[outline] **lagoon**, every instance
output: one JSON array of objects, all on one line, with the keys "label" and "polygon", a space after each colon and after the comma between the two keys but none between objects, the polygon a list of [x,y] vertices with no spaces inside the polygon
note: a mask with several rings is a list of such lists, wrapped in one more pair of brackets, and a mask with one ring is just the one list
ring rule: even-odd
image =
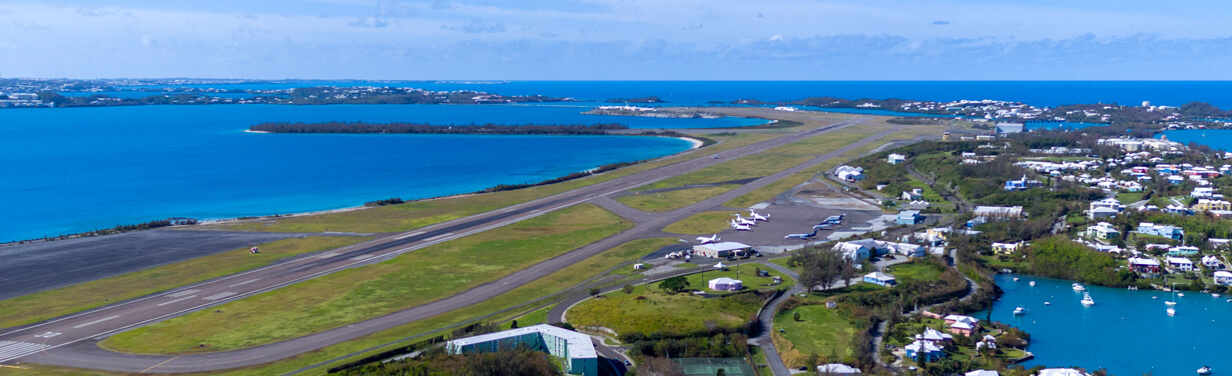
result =
[{"label": "lagoon", "polygon": [[[1184,298],[1177,297],[1176,317],[1166,315],[1164,301],[1170,299],[1169,293],[1153,290],[1129,291],[1124,289],[1086,286],[1097,304],[1086,308],[1078,302],[1083,295],[1072,290],[1070,281],[1011,274],[996,275],[996,282],[1006,293],[992,308],[991,319],[1016,326],[1031,334],[1032,342],[1028,349],[1035,354],[1035,359],[1025,362],[1024,366],[1045,365],[1052,367],[1080,366],[1090,371],[1103,367],[1115,375],[1139,375],[1150,371],[1157,375],[1192,375],[1202,365],[1210,365],[1217,372],[1232,372],[1232,358],[1226,354],[1227,335],[1232,332],[1232,304],[1226,295],[1216,299],[1209,294],[1188,292]],[[1020,305],[1028,310],[1024,316],[1013,316],[1012,311]],[[986,313],[978,313],[975,317],[983,319]],[[1028,285],[1032,280],[1037,282],[1035,288]],[[1013,282],[1012,277],[1020,277],[1018,282]]]}]

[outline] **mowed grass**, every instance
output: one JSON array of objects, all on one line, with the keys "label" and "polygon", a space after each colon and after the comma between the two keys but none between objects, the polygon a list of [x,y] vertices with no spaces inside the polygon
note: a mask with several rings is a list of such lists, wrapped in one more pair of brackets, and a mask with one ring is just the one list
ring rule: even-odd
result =
[{"label": "mowed grass", "polygon": [[637,190],[651,190],[655,189],[679,187],[692,184],[704,184],[766,176],[791,167],[812,159],[812,156],[787,155],[759,155],[755,154],[739,158],[695,171],[690,173],[680,175],[638,188]]},{"label": "mowed grass", "polygon": [[[408,231],[430,225],[502,208],[645,171],[701,157],[709,158],[711,154],[782,136],[777,134],[739,134],[730,136],[716,135],[703,135],[720,142],[696,152],[632,166],[589,177],[550,185],[510,191],[460,196],[412,202],[402,204],[367,208],[344,212],[277,218],[258,219],[193,227],[193,229],[212,229],[234,231],[297,232],[345,231],[367,233]],[[373,197],[379,199],[386,197]]]},{"label": "mowed grass", "polygon": [[939,267],[931,264],[912,262],[903,264],[895,265],[888,267],[886,272],[896,277],[899,281],[916,280],[937,280],[944,270]]},{"label": "mowed grass", "polygon": [[806,171],[790,175],[779,180],[724,203],[724,206],[735,208],[745,208],[761,202],[766,202],[798,185],[808,181],[820,171],[819,169],[814,171]]},{"label": "mowed grass", "polygon": [[665,227],[662,231],[679,234],[706,235],[716,234],[730,227],[729,221],[735,217],[733,216],[736,212],[730,211],[713,211],[695,214]]},{"label": "mowed grass", "polygon": [[686,207],[727,192],[740,186],[738,185],[727,184],[713,187],[702,187],[654,193],[635,192],[631,195],[618,197],[615,200],[633,208],[650,212],[663,212]]},{"label": "mowed grass", "polygon": [[126,300],[198,282],[264,266],[281,259],[299,254],[334,249],[372,239],[367,237],[310,237],[302,239],[286,239],[259,245],[261,253],[250,255],[248,247],[134,272],[0,301],[0,328],[27,324],[86,310],[114,302]]},{"label": "mowed grass", "polygon": [[[696,274],[691,274],[686,277],[691,288],[711,293],[717,293],[708,289],[708,281],[714,279],[723,277],[741,280],[743,285],[747,289],[775,289],[793,286],[796,282],[791,277],[784,274],[767,266],[755,263],[732,266],[722,271],[708,271]],[[768,276],[760,277],[756,275],[756,268],[768,272]],[[778,285],[772,285],[775,276],[781,277],[782,283]],[[708,270],[713,270],[712,265],[699,265]],[[657,291],[657,283],[651,288]]]},{"label": "mowed grass", "polygon": [[[775,332],[771,336],[786,366],[793,367],[805,366],[810,355],[831,356],[841,359],[851,355],[851,342],[854,333],[853,325],[836,309],[829,309],[824,304],[802,306],[777,314],[774,319]],[[800,313],[801,321],[797,321],[793,318],[796,313]],[[779,328],[785,332],[779,333]]]},{"label": "mowed grass", "polygon": [[513,318],[508,321],[503,322],[500,326],[501,331],[511,329],[514,322],[518,323],[518,327],[525,327],[534,325],[547,323],[548,315],[549,311],[556,305],[550,305],[522,315]]},{"label": "mowed grass", "polygon": [[173,354],[218,351],[250,347],[306,335],[434,301],[486,283],[632,227],[631,223],[594,205],[587,204],[572,207],[507,226],[407,253],[383,263],[345,270],[256,296],[243,299],[116,335],[101,343],[108,348],[123,352]]},{"label": "mowed grass", "polygon": [[759,296],[755,294],[743,294],[722,298],[705,298],[686,293],[671,294],[659,291],[653,286],[648,289],[646,285],[638,285],[630,295],[618,290],[601,298],[587,300],[571,308],[567,314],[568,322],[576,326],[603,326],[622,334],[634,332],[650,333],[655,332],[688,333],[707,329],[706,321],[714,320],[712,324],[725,327],[739,326],[755,315],[761,304]]},{"label": "mowed grass", "polygon": [[816,155],[825,154],[873,135],[878,132],[856,127],[831,132],[768,150],[765,154],[785,154],[808,155]]}]

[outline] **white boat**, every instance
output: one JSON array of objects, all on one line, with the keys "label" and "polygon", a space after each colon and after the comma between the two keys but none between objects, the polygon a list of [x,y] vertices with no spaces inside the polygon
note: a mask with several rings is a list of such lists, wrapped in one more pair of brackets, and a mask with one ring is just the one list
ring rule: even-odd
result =
[{"label": "white boat", "polygon": [[1173,308],[1167,308],[1167,314],[1170,316],[1174,316],[1176,313],[1175,309]]},{"label": "white boat", "polygon": [[1212,369],[1208,366],[1203,366],[1196,371],[1200,375],[1209,375],[1212,373]]},{"label": "white boat", "polygon": [[1170,301],[1166,301],[1164,302],[1167,306],[1171,307],[1176,305],[1176,302]]},{"label": "white boat", "polygon": [[[1175,298],[1177,294],[1173,287],[1173,298],[1170,300],[1164,302],[1168,307],[1172,307],[1176,305]],[[1171,315],[1174,313],[1174,310],[1171,308],[1169,308],[1170,313],[1168,314]]]},{"label": "white boat", "polygon": [[1177,296],[1182,297],[1186,296],[1183,294],[1185,293],[1178,293]]},{"label": "white boat", "polygon": [[1025,309],[1023,307],[1019,306],[1013,311],[1013,315],[1022,315],[1025,313]]},{"label": "white boat", "polygon": [[1094,300],[1090,296],[1089,292],[1084,292],[1084,296],[1081,302],[1084,306],[1091,306],[1095,304]]},{"label": "white boat", "polygon": [[1212,293],[1212,297],[1216,298],[1220,297],[1220,294],[1218,293]]},{"label": "white boat", "polygon": [[1050,302],[1044,302],[1044,305],[1050,305]]},{"label": "white boat", "polygon": [[1036,285],[1035,281],[1030,281],[1029,284],[1030,286],[1034,287]]},{"label": "white boat", "polygon": [[1014,281],[1016,282],[1020,280],[1019,279],[1018,277],[1014,277],[1013,280]]},{"label": "white boat", "polygon": [[1073,283],[1072,286],[1073,290],[1077,292],[1081,292],[1086,291],[1086,288],[1082,285],[1078,283]]}]

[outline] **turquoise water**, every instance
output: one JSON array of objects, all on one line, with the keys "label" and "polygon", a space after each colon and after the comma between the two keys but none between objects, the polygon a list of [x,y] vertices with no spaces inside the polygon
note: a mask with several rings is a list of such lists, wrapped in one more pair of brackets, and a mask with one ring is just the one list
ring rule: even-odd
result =
[{"label": "turquoise water", "polygon": [[[1072,290],[1070,281],[1015,275],[997,275],[996,282],[1006,291],[1001,300],[994,304],[992,318],[1021,328],[1032,335],[1032,343],[1028,349],[1037,356],[1024,364],[1028,367],[1040,364],[1059,367],[1078,366],[1092,370],[1103,367],[1115,375],[1138,375],[1151,371],[1156,375],[1193,375],[1201,365],[1210,365],[1217,372],[1232,372],[1232,358],[1226,354],[1227,335],[1232,332],[1232,305],[1227,296],[1215,298],[1208,294],[1190,292],[1184,297],[1177,297],[1176,316],[1168,317],[1163,301],[1171,299],[1169,293],[1158,291],[1128,291],[1124,289],[1087,286],[1096,304],[1086,308],[1079,303],[1083,295]],[[1013,316],[1012,311],[1020,305],[1029,311],[1023,316]],[[1038,284],[1034,287],[1027,285],[1032,279]],[[1019,277],[1021,281],[1013,282],[1012,277]]]},{"label": "turquoise water", "polygon": [[1027,130],[1036,129],[1056,129],[1061,128],[1074,129],[1078,129],[1095,126],[1106,126],[1107,124],[1086,123],[1080,122],[1027,122],[1024,126]]},{"label": "turquoise water", "polygon": [[[498,184],[540,181],[610,163],[654,158],[686,150],[691,144],[680,139],[623,136],[343,135],[261,134],[243,132],[249,125],[264,121],[421,121],[435,123],[542,123],[553,118],[562,123],[605,117],[577,115],[574,108],[527,110],[527,106],[417,106],[413,105],[335,106],[213,105],[0,110],[0,209],[0,242],[79,232],[170,217],[223,218],[323,210],[356,206],[368,201],[398,196],[407,199],[472,192]],[[664,124],[731,124],[722,120],[681,122],[676,119],[633,118],[640,127]]]},{"label": "turquoise water", "polygon": [[831,96],[850,99],[868,98],[879,99],[896,98],[914,100],[949,101],[966,99],[977,100],[987,99],[1013,101],[1048,107],[1081,103],[1113,103],[1136,105],[1148,100],[1157,105],[1179,106],[1192,101],[1205,101],[1224,108],[1232,107],[1232,81],[515,81],[504,84],[475,84],[416,82],[392,83],[356,81],[319,81],[264,84],[202,85],[174,85],[169,87],[206,87],[250,89],[275,89],[309,86],[392,86],[421,88],[431,90],[475,90],[510,95],[542,95],[602,101],[614,97],[628,98],[654,95],[676,104],[705,104],[710,101],[730,101],[740,99],[759,99],[765,101],[792,100],[815,96]]}]

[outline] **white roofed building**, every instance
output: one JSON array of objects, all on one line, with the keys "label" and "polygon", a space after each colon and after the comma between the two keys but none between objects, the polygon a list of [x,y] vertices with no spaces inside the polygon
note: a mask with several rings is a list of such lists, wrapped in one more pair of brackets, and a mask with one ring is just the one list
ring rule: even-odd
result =
[{"label": "white roofed building", "polygon": [[734,242],[722,242],[700,245],[693,246],[693,253],[700,256],[712,258],[724,258],[737,256],[751,249],[751,246],[742,243]]},{"label": "white roofed building", "polygon": [[451,354],[495,352],[503,348],[513,348],[519,345],[526,345],[532,349],[546,352],[556,357],[565,359],[565,371],[571,374],[594,376],[598,375],[598,357],[590,336],[550,325],[542,324],[476,336],[452,340],[446,343],[446,351]]}]

